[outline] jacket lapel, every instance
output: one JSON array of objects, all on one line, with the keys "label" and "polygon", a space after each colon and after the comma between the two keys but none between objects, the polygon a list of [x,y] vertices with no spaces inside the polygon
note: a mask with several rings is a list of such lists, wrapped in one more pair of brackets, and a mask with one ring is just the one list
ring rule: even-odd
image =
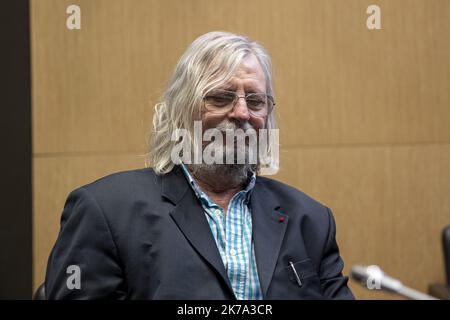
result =
[{"label": "jacket lapel", "polygon": [[[227,274],[219,252],[202,208],[199,202],[179,167],[175,167],[171,172],[162,176],[162,196],[170,200],[175,206],[174,210],[169,213],[186,238],[196,250],[216,271],[227,287],[231,295],[235,297]],[[265,297],[273,275],[288,222],[288,216],[279,212],[280,205],[272,196],[263,189],[258,180],[252,193],[250,204],[252,215],[254,248],[258,271],[263,297]]]},{"label": "jacket lapel", "polygon": [[251,207],[253,227],[253,235],[256,261],[263,297],[265,298],[273,275],[288,222],[288,216],[278,211],[280,207],[275,199],[261,188],[257,182],[251,196]]},{"label": "jacket lapel", "polygon": [[189,242],[204,259],[216,270],[220,277],[225,283],[229,290],[231,295],[234,296],[233,291],[222,260],[203,210],[193,191],[189,186],[187,181],[179,167],[175,167],[172,172],[163,176],[162,183],[162,195],[172,201],[175,206],[174,210],[169,213],[181,231]]}]

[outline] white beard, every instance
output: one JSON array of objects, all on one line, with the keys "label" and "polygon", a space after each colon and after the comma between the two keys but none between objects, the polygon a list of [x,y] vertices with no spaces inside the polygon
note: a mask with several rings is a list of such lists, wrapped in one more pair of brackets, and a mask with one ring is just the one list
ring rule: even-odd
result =
[{"label": "white beard", "polygon": [[[200,164],[192,164],[188,166],[194,176],[207,181],[223,181],[224,185],[235,186],[244,184],[252,173],[257,171],[257,165],[249,163],[249,149],[245,146],[240,146],[235,143],[231,145],[225,144],[225,146],[219,145],[213,149],[215,152],[219,152],[223,154],[223,164],[205,164],[204,162]],[[239,126],[238,124],[225,120],[216,126],[216,129],[222,131],[225,135],[227,130],[234,130],[239,129],[246,130],[253,127],[247,122],[246,122]],[[237,154],[242,151],[245,155],[245,162],[239,165],[236,160]],[[234,160],[232,164],[227,164],[226,161],[227,157]],[[203,149],[208,145],[215,142],[212,141],[202,147]],[[223,141],[226,141],[225,136]]]}]

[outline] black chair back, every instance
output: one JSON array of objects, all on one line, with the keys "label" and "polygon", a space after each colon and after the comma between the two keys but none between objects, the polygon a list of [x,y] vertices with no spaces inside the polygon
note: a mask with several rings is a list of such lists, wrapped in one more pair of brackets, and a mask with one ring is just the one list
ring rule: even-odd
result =
[{"label": "black chair back", "polygon": [[45,283],[42,283],[38,288],[34,294],[33,296],[33,300],[46,300],[45,289]]}]

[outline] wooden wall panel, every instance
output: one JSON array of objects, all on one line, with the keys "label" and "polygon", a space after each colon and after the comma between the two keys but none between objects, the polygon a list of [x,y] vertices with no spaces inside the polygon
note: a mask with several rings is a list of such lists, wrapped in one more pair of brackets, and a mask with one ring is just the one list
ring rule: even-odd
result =
[{"label": "wooden wall panel", "polygon": [[[266,45],[273,57],[277,82],[280,120],[283,142],[287,145],[346,143],[438,142],[450,140],[450,127],[446,121],[450,115],[450,75],[450,44],[447,40],[450,32],[450,3],[446,1],[378,1],[382,7],[383,31],[369,31],[365,26],[365,10],[370,1],[236,1],[176,1],[114,0],[78,1],[83,13],[82,30],[70,31],[65,28],[65,8],[71,1],[42,0],[32,2],[34,79],[34,151],[39,153],[111,150],[142,150],[145,146],[140,138],[147,133],[152,108],[150,104],[156,101],[179,56],[195,37],[207,31],[222,29],[248,34]],[[47,126],[58,130],[56,136]]]},{"label": "wooden wall panel", "polygon": [[[280,5],[286,18],[283,27],[286,32],[271,36],[267,41],[275,58],[280,120],[283,130],[281,135],[284,145],[311,145],[425,142],[447,142],[450,138],[448,102],[450,98],[450,43],[447,39],[450,31],[450,2],[442,1],[324,1],[304,2],[301,10]],[[365,16],[360,14],[371,3],[380,4],[382,15],[382,30],[370,31],[364,27]]]},{"label": "wooden wall panel", "polygon": [[[82,30],[70,31],[65,28],[66,8],[73,0],[31,0],[34,185],[34,285],[42,281],[49,251],[54,241],[64,200],[71,189],[111,172],[144,165],[144,160],[135,156],[145,153],[153,106],[164,88],[178,58],[193,39],[210,30],[225,30],[246,34],[264,44],[273,58],[277,96],[277,111],[281,130],[282,170],[277,177],[316,197],[334,210],[338,224],[338,236],[348,269],[353,263],[378,263],[407,283],[424,291],[428,282],[444,280],[438,239],[440,231],[450,220],[449,195],[450,87],[450,19],[450,2],[445,0],[407,0],[401,1],[373,0],[227,0],[77,0],[82,12]],[[366,28],[366,9],[369,4],[378,4],[382,11],[382,30],[370,31]],[[391,298],[352,285],[359,298]]]}]

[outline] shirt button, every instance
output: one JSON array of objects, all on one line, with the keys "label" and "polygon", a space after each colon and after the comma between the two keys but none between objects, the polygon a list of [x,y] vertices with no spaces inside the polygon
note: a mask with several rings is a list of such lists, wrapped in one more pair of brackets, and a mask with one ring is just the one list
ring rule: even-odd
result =
[{"label": "shirt button", "polygon": [[221,213],[220,209],[217,209],[214,211],[217,216],[220,216],[221,214]]},{"label": "shirt button", "polygon": [[236,250],[235,249],[231,249],[230,251],[230,255],[233,256],[237,255],[236,254]]}]

